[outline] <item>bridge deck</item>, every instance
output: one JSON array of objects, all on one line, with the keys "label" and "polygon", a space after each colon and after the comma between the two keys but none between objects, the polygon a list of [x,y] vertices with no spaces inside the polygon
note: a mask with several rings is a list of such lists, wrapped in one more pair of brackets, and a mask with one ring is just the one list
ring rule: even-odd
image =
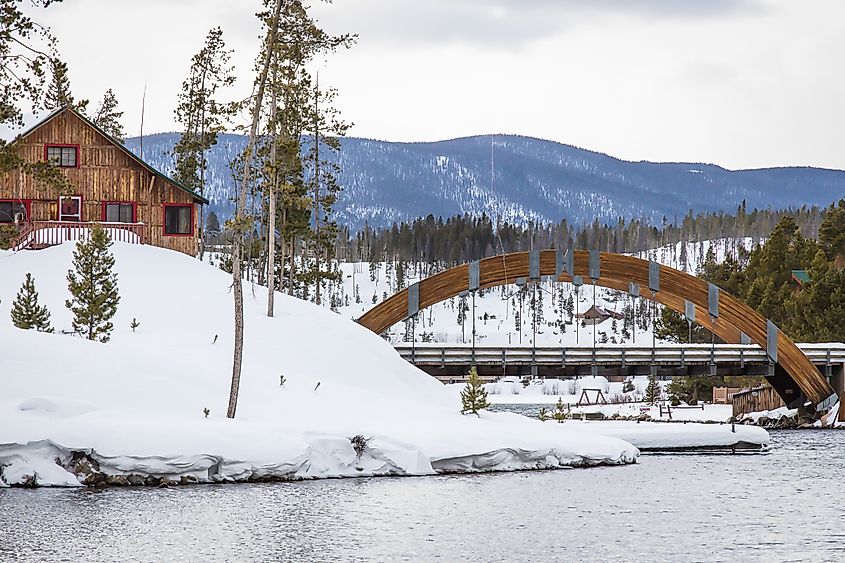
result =
[{"label": "bridge deck", "polygon": [[[755,345],[722,344],[713,346],[707,344],[639,346],[605,344],[597,346],[576,346],[572,347],[516,345],[506,346],[476,346],[456,344],[400,343],[394,347],[404,359],[441,379],[453,380],[466,374],[470,365],[476,365],[485,379],[506,375],[537,375],[551,377],[597,374],[608,376],[648,375],[654,365],[661,376],[685,375],[705,375],[715,368],[718,374],[759,376],[767,373],[769,361],[766,351]],[[830,376],[832,371],[845,365],[845,343],[826,344],[798,344],[799,347],[824,375]]]}]

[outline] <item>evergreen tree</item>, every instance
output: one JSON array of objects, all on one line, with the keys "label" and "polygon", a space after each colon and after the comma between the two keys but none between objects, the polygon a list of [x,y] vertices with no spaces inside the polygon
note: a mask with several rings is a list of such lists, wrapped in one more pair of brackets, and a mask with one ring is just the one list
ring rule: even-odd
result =
[{"label": "evergreen tree", "polygon": [[46,306],[39,305],[38,298],[38,294],[35,288],[34,278],[27,272],[25,280],[16,298],[12,303],[11,318],[14,325],[18,328],[26,330],[34,329],[40,332],[46,332],[51,333],[55,331],[50,325],[50,314]]},{"label": "evergreen tree", "polygon": [[52,73],[52,79],[46,90],[44,104],[45,108],[49,110],[53,110],[65,107],[71,107],[83,114],[87,108],[88,100],[82,100],[76,101],[71,92],[71,90],[67,64],[57,58],[52,58],[50,62]]},{"label": "evergreen tree", "polygon": [[561,398],[559,397],[552,414],[552,418],[559,423],[563,423],[566,418],[566,413],[565,406]]},{"label": "evergreen tree", "polygon": [[845,199],[840,199],[838,204],[832,205],[826,210],[825,217],[819,229],[819,241],[829,261],[838,261],[839,266],[845,266]]},{"label": "evergreen tree", "polygon": [[[21,0],[3,1],[0,11],[0,125],[11,130],[24,127],[24,113],[37,114],[41,108],[53,60],[58,58],[55,39],[51,36],[47,27],[38,23],[27,14],[36,12],[29,9],[24,12]],[[18,170],[32,177],[38,186],[52,189],[55,195],[65,195],[73,193],[74,188],[60,168],[49,161],[26,162],[18,151],[14,150],[10,141],[0,138],[0,174]],[[45,8],[52,4],[53,0],[33,0],[30,4],[34,7]]]},{"label": "evergreen tree", "polygon": [[667,307],[662,307],[659,314],[655,319],[654,326],[655,336],[660,340],[678,343],[710,343],[712,338],[710,331],[694,323],[691,327],[687,319],[682,315]]},{"label": "evergreen tree", "polygon": [[124,112],[117,110],[118,102],[113,91],[110,87],[106,92],[91,121],[105,132],[119,141],[124,143],[125,135],[124,130],[120,120]]},{"label": "evergreen tree", "polygon": [[231,385],[226,418],[235,418],[237,407],[242,366],[244,334],[243,301],[243,285],[242,266],[244,254],[244,240],[247,233],[252,230],[253,222],[246,214],[246,208],[253,172],[252,168],[262,114],[262,107],[272,60],[270,50],[276,42],[280,26],[280,16],[284,2],[280,0],[272,0],[272,13],[259,14],[266,29],[261,55],[257,66],[259,74],[255,82],[255,95],[251,115],[251,122],[246,147],[241,158],[243,169],[240,174],[240,183],[234,217],[227,225],[227,229],[234,235],[231,254],[232,266],[234,313],[234,344]]},{"label": "evergreen tree", "polygon": [[66,306],[73,314],[72,326],[74,331],[89,340],[97,340],[108,343],[113,327],[111,320],[116,312],[120,298],[118,294],[117,275],[113,271],[115,260],[109,249],[112,243],[108,235],[99,225],[95,225],[88,240],[79,240],[73,254],[73,270],[68,271],[67,280],[72,299],[66,301]]},{"label": "evergreen tree", "polygon": [[660,387],[654,375],[650,375],[648,379],[648,384],[645,391],[645,402],[649,404],[655,404],[659,401],[661,394]]},{"label": "evergreen tree", "polygon": [[220,233],[220,226],[219,219],[216,213],[213,211],[209,213],[206,223],[206,229],[208,233],[212,235],[216,235]]},{"label": "evergreen tree", "polygon": [[483,383],[477,372],[477,367],[471,366],[467,383],[465,387],[461,392],[462,409],[461,414],[473,413],[477,415],[478,411],[489,408],[488,395]]},{"label": "evergreen tree", "polygon": [[465,326],[467,317],[467,313],[471,310],[467,303],[467,299],[465,295],[459,296],[458,308],[457,321],[458,325],[460,325],[462,333],[462,342],[465,342]]},{"label": "evergreen tree", "polygon": [[[183,83],[175,112],[176,118],[183,128],[180,138],[173,150],[175,161],[174,179],[203,196],[205,185],[205,174],[207,166],[206,151],[217,143],[218,133],[222,131],[226,121],[235,109],[232,105],[221,103],[218,99],[218,89],[233,85],[235,78],[230,61],[232,51],[226,49],[221,28],[217,27],[208,32],[203,48],[192,57],[189,75]],[[200,216],[200,228],[204,226],[204,219]],[[198,238],[204,239],[201,231]],[[200,258],[204,249],[200,247]]]}]

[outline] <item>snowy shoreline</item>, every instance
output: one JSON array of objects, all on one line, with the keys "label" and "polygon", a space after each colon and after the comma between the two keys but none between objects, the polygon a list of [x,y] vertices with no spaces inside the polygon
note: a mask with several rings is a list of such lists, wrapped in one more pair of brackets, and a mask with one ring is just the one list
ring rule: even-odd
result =
[{"label": "snowy shoreline", "polygon": [[[386,475],[432,475],[442,472],[474,472],[626,464],[635,462],[640,452],[630,443],[583,429],[555,427],[511,413],[482,413],[480,417],[460,415],[460,402],[438,382],[401,359],[388,343],[359,325],[312,304],[276,293],[276,317],[266,318],[266,291],[259,287],[245,291],[245,355],[237,419],[224,418],[231,374],[232,332],[230,278],[226,273],[180,254],[148,246],[114,244],[120,301],[111,340],[104,344],[62,334],[71,322],[64,304],[73,244],[31,252],[0,252],[0,335],[5,361],[0,384],[0,486],[79,486],[86,483],[147,484],[147,477],[167,484]],[[34,276],[41,302],[50,309],[55,335],[15,329],[9,321],[9,306],[27,272]],[[359,457],[350,439],[358,435],[370,440]],[[130,329],[133,318],[141,325]]]}]

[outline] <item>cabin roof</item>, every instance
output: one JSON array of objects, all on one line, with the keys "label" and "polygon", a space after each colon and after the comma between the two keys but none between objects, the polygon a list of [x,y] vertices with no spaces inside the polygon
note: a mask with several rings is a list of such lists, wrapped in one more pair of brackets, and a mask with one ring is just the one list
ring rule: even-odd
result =
[{"label": "cabin roof", "polygon": [[207,199],[153,167],[129,149],[121,142],[104,131],[84,115],[69,106],[65,106],[55,110],[40,121],[19,135],[15,140],[15,142],[19,141],[25,138],[37,129],[50,121],[63,112],[68,111],[72,113],[103,136],[122,151],[130,158],[151,173],[161,178],[181,190],[187,193],[193,197],[195,201],[204,204],[210,203]]},{"label": "cabin roof", "polygon": [[792,277],[799,285],[803,286],[809,283],[811,280],[809,273],[805,270],[801,269],[797,269],[795,270],[791,270]]},{"label": "cabin roof", "polygon": [[623,319],[624,315],[617,312],[608,310],[604,308],[593,305],[586,311],[584,313],[580,313],[576,315],[577,318],[594,319],[602,318],[605,319],[609,318],[618,319]]}]

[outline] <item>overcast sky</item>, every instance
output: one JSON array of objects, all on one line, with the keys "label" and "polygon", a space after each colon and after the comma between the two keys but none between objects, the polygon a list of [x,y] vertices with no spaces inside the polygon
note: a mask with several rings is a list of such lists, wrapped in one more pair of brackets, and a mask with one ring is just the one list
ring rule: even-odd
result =
[{"label": "overcast sky", "polygon": [[[339,88],[338,104],[346,119],[355,123],[350,135],[400,141],[435,140],[478,134],[514,133],[556,140],[632,160],[713,162],[730,168],[788,165],[809,165],[845,169],[845,0],[337,0],[329,6],[315,0],[312,7],[328,31],[358,33],[358,45],[319,64],[321,81]],[[258,48],[257,0],[67,0],[32,15],[51,27],[69,67],[74,94],[96,102],[106,88],[113,87],[125,112],[124,124],[131,136],[139,133],[141,98],[145,83],[147,90],[145,129],[147,133],[178,130],[172,112],[192,54],[199,49],[209,28],[221,25],[228,45],[234,49],[239,78],[231,98],[244,97],[252,85],[251,65]]]}]

